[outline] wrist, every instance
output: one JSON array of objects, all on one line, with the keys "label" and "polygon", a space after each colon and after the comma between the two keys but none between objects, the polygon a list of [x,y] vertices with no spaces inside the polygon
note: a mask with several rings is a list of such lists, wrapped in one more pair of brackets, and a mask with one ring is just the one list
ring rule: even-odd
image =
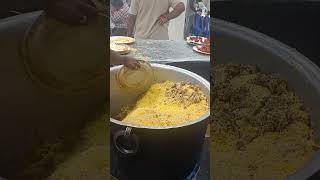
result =
[{"label": "wrist", "polygon": [[127,56],[119,56],[121,57],[120,60],[120,64],[125,64],[127,61]]},{"label": "wrist", "polygon": [[169,22],[172,18],[171,13],[168,13],[166,14],[165,15],[166,18]]}]

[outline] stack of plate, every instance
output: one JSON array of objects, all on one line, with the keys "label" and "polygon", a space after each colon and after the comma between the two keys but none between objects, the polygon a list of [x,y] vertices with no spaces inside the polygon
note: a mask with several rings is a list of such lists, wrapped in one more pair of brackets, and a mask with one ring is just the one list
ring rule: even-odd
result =
[{"label": "stack of plate", "polygon": [[132,44],[135,40],[134,38],[123,36],[114,36],[110,37],[110,49],[120,54],[128,54],[130,51],[130,47],[126,44]]},{"label": "stack of plate", "polygon": [[[187,43],[193,46],[193,50],[199,53],[207,55],[210,55],[210,52],[202,51],[202,47],[203,48],[207,46],[211,47],[210,46],[210,41],[209,39],[205,37],[195,36],[190,36],[188,37],[187,38]],[[194,39],[196,38],[201,40],[199,40],[195,41]]]}]

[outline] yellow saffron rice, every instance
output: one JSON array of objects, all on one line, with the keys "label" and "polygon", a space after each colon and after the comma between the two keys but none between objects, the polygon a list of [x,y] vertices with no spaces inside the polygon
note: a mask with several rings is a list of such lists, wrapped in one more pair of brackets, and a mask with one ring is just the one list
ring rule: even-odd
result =
[{"label": "yellow saffron rice", "polygon": [[137,125],[158,127],[162,127],[178,125],[190,122],[195,120],[201,117],[206,114],[209,110],[209,105],[208,100],[204,93],[202,92],[201,88],[193,84],[186,82],[176,82],[166,81],[166,82],[154,84],[150,88],[137,102],[133,108],[127,113],[122,112],[122,115],[119,115],[119,117],[126,115],[121,121]]}]

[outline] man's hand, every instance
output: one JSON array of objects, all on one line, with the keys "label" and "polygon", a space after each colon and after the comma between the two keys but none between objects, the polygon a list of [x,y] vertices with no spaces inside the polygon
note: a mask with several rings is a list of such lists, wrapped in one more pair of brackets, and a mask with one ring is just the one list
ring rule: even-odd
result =
[{"label": "man's hand", "polygon": [[122,64],[126,67],[130,69],[136,69],[140,68],[140,64],[138,60],[132,57],[128,56],[122,56],[116,53],[115,51],[111,50],[110,51],[110,65],[118,65]]},{"label": "man's hand", "polygon": [[157,22],[161,24],[162,25],[169,21],[170,20],[167,13],[165,14],[164,14],[158,17]]},{"label": "man's hand", "polygon": [[179,16],[185,9],[184,3],[181,2],[179,3],[174,7],[173,6],[173,11],[169,12],[171,13],[167,13],[160,15],[161,16],[157,19],[156,23],[160,23],[162,25],[175,18]]},{"label": "man's hand", "polygon": [[89,0],[45,0],[45,4],[44,9],[48,16],[52,17],[56,19],[61,22],[71,25],[83,25],[87,24],[88,18],[92,16],[98,15],[98,11],[94,4]]},{"label": "man's hand", "polygon": [[136,16],[134,15],[129,14],[128,18],[127,27],[127,36],[130,37],[134,37],[134,34],[133,33],[136,20]]},{"label": "man's hand", "polygon": [[140,68],[140,64],[138,60],[132,57],[129,57],[125,58],[125,59],[123,63],[124,66],[130,69],[138,69]]}]

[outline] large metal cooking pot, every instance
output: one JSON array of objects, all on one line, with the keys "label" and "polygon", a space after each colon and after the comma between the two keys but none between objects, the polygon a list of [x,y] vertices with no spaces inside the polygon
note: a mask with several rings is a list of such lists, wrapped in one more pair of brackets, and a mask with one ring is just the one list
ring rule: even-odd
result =
[{"label": "large metal cooking pot", "polygon": [[[308,112],[310,112],[312,123],[314,130],[316,142],[320,142],[320,70],[314,63],[295,50],[281,43],[262,34],[240,26],[220,20],[214,19],[212,23],[214,44],[214,61],[218,64],[231,62],[245,64],[258,65],[265,73],[276,73],[288,80],[289,85],[303,101]],[[320,151],[314,157],[314,159],[302,169],[298,171],[293,175],[288,177],[288,179],[300,180],[309,178],[316,172],[320,170]]]},{"label": "large metal cooking pot", "polygon": [[[82,125],[87,119],[88,116],[92,113],[106,101],[106,89],[105,80],[102,80],[100,85],[85,92],[77,94],[57,94],[39,86],[39,84],[35,83],[27,72],[24,63],[24,59],[20,55],[21,45],[28,29],[37,18],[41,12],[34,12],[11,17],[0,21],[0,57],[1,61],[0,80],[3,83],[0,91],[0,117],[1,121],[0,128],[0,176],[9,178],[34,160],[37,148],[46,142],[54,142],[57,138],[66,137],[79,131]],[[93,59],[88,59],[89,64]],[[63,60],[68,61],[68,59]]]},{"label": "large metal cooking pot", "polygon": [[[205,136],[206,130],[208,123],[209,112],[202,117],[190,123],[170,127],[160,128],[132,125],[110,118],[111,124],[110,132],[111,158],[111,170],[114,176],[120,179],[141,180],[150,179],[154,180],[175,179],[184,179],[190,174],[199,161]],[[186,70],[172,66],[156,64],[151,64],[156,78],[156,82],[161,82],[165,80],[178,81],[188,81],[199,85],[210,100],[210,83],[198,75]],[[137,98],[142,94],[124,89],[120,87],[115,77],[121,66],[110,68],[110,111],[111,117],[119,113],[121,108],[129,104],[135,103]]]}]

